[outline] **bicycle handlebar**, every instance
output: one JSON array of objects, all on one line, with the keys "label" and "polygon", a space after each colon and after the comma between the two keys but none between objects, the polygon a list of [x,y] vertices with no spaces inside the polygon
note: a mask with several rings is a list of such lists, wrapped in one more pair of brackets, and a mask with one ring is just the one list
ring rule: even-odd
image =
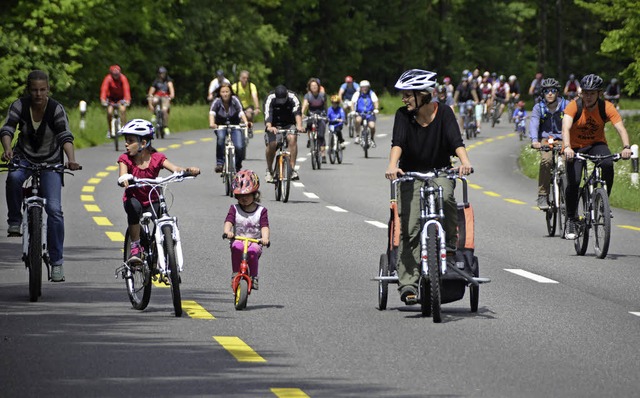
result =
[{"label": "bicycle handlebar", "polygon": [[[73,175],[73,173],[64,170],[70,170],[70,168],[63,164],[59,164],[37,163],[26,160],[31,164],[27,165],[23,165],[19,163],[15,162],[0,164],[0,168],[5,168],[9,171],[13,171],[19,169],[24,169],[32,171],[51,171]],[[80,167],[76,170],[82,170],[82,166],[78,166]]]},{"label": "bicycle handlebar", "polygon": [[328,121],[328,117],[317,114],[313,114],[303,118],[303,123],[308,121],[310,120],[314,120],[318,121],[319,120],[324,121]]},{"label": "bicycle handlebar", "polygon": [[623,159],[621,153],[616,153],[608,155],[592,155],[576,152],[575,153],[575,157],[576,159],[585,160],[589,160],[593,162],[600,161],[598,160],[612,159],[613,161],[617,161],[621,159]]},{"label": "bicycle handlebar", "polygon": [[[444,168],[442,169],[435,169],[431,171],[425,173],[419,172],[406,172],[400,177],[392,181],[392,183],[417,180],[426,181],[439,177],[446,173],[446,178],[454,179],[459,178],[464,180],[465,176],[460,176],[457,171],[457,168]],[[470,173],[474,172],[473,167]]]},{"label": "bicycle handlebar", "polygon": [[179,182],[183,181],[187,179],[191,179],[195,178],[198,174],[193,174],[187,171],[188,170],[184,170],[180,172],[175,172],[167,177],[147,178],[138,178],[134,176],[128,180],[130,184],[127,189],[134,187],[139,187],[147,185],[155,186],[156,185],[161,185],[174,182]]},{"label": "bicycle handlebar", "polygon": [[259,244],[261,246],[271,247],[270,246],[270,242],[266,245],[263,244],[261,240],[242,236],[237,236],[237,235],[231,238],[228,238],[224,232],[222,235],[223,240],[227,239],[231,241],[237,240],[246,241]]}]

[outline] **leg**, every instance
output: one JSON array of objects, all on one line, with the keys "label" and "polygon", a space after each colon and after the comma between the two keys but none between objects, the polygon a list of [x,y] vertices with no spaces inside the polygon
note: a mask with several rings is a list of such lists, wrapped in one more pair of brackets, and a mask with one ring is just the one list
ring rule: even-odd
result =
[{"label": "leg", "polygon": [[46,204],[45,209],[47,213],[47,244],[52,265],[62,265],[63,261],[64,225],[64,220],[61,203],[62,175],[55,172],[43,172],[41,178],[41,186],[43,195],[46,199]]},{"label": "leg", "polygon": [[[273,167],[275,156],[276,151],[276,147],[275,134],[271,133],[267,133],[265,136],[266,143],[265,154],[267,165],[267,169],[270,174],[273,174]],[[269,135],[274,136],[272,141],[270,141]]]},{"label": "leg", "polygon": [[107,116],[108,126],[108,130],[110,134],[115,134],[115,132],[112,132],[111,129],[111,124],[113,117],[113,104],[112,106],[111,104],[107,106]]},{"label": "leg", "polygon": [[[607,186],[607,193],[609,197],[614,183],[614,167],[612,159],[607,159],[600,162],[599,164],[602,170],[602,176]],[[593,146],[589,153],[595,155],[610,155],[611,153],[607,145],[603,144],[599,144]]]},{"label": "leg", "polygon": [[221,167],[224,163],[224,154],[225,156],[224,150],[226,134],[226,130],[216,130],[217,141],[216,142],[216,165]]},{"label": "leg", "polygon": [[241,170],[243,159],[244,161],[245,154],[243,130],[239,129],[234,129],[231,133],[231,137],[236,150],[235,162],[236,170],[237,171]]},{"label": "leg", "polygon": [[127,220],[129,228],[129,233],[131,242],[136,242],[140,240],[140,225],[139,223],[143,210],[141,203],[135,198],[131,198],[124,202],[124,208],[127,215]]},{"label": "leg", "polygon": [[119,111],[121,119],[122,126],[124,126],[127,122],[126,111],[127,107],[122,103],[119,103]]},{"label": "leg", "polygon": [[239,240],[231,242],[231,250],[232,268],[232,272],[235,273],[239,272],[240,268],[240,264],[242,259],[243,249],[243,242]]},{"label": "leg", "polygon": [[400,186],[398,209],[400,220],[400,244],[398,250],[398,261],[399,291],[408,286],[417,289],[419,274],[420,276],[420,262],[419,264],[420,252],[420,189],[421,183],[411,182],[404,182]]},{"label": "leg", "polygon": [[538,185],[539,185],[538,194],[540,196],[547,196],[549,193],[549,188],[551,177],[551,172],[553,161],[553,151],[541,151],[540,153],[541,155],[539,172]]},{"label": "leg", "polygon": [[338,138],[338,142],[341,143],[345,142],[344,141],[342,130],[343,124],[342,124],[335,127],[335,132]]},{"label": "leg", "polygon": [[22,215],[21,206],[23,198],[23,193],[22,186],[24,182],[29,176],[31,172],[21,169],[9,172],[6,181],[6,198],[8,210],[8,218],[7,222],[9,226],[20,226],[22,222]]},{"label": "leg", "polygon": [[457,229],[458,227],[458,216],[457,203],[454,196],[455,186],[455,180],[442,177],[437,179],[435,182],[443,188],[444,208],[445,217],[443,226],[446,234],[446,242],[447,252],[455,251],[457,247],[458,235]]},{"label": "leg", "polygon": [[360,136],[361,125],[362,121],[362,117],[360,115],[356,115],[355,120],[355,135],[358,140]]},{"label": "leg", "polygon": [[324,157],[325,155],[325,145],[326,147],[325,141],[326,123],[323,121],[319,121],[318,124],[318,131],[317,133],[318,145],[320,148],[321,155]]},{"label": "leg", "polygon": [[164,122],[163,124],[165,128],[168,128],[169,120],[170,101],[170,97],[163,97],[159,100],[161,100],[161,104],[163,112]]},{"label": "leg", "polygon": [[573,158],[575,159],[566,162],[566,168],[567,186],[565,190],[567,217],[569,219],[574,219],[578,203],[578,198],[580,181],[582,174],[582,170],[584,166],[584,161]]},{"label": "leg", "polygon": [[375,135],[375,131],[376,125],[375,120],[375,116],[372,116],[372,119],[369,120],[368,125],[370,129],[371,133],[371,140],[374,141]]},{"label": "leg", "polygon": [[291,154],[290,159],[290,163],[291,167],[295,172],[295,167],[296,163],[298,150],[297,143],[297,135],[295,134],[291,134],[287,136],[287,138],[289,150]]},{"label": "leg", "polygon": [[259,259],[261,255],[262,251],[262,247],[255,243],[251,243],[248,248],[248,263],[250,268],[250,272],[252,277],[258,277],[258,267]]}]

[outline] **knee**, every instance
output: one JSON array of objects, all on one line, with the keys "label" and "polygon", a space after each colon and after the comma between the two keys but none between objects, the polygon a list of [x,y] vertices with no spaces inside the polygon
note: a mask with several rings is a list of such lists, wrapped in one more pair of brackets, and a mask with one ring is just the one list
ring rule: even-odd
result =
[{"label": "knee", "polygon": [[45,209],[47,213],[48,217],[49,217],[55,220],[60,220],[63,218],[63,214],[61,204],[61,202],[57,200],[47,199]]}]

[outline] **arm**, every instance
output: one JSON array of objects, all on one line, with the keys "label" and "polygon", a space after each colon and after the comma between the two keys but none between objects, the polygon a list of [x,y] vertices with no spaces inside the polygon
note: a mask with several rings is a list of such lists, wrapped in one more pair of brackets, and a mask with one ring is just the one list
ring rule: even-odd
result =
[{"label": "arm", "polygon": [[563,118],[562,127],[562,139],[564,148],[564,152],[567,160],[574,158],[574,152],[571,147],[570,136],[570,129],[573,124],[573,117],[565,113]]},{"label": "arm", "polygon": [[121,77],[123,85],[124,96],[124,100],[127,104],[131,104],[131,99],[130,86],[127,78],[122,73]]},{"label": "arm", "polygon": [[301,113],[304,114],[305,114],[309,106],[309,103],[307,99],[305,97],[303,100]]},{"label": "arm", "polygon": [[631,156],[630,143],[628,133],[624,125],[623,121],[618,121],[614,126],[618,133],[621,139],[624,148],[621,153],[623,158],[627,159]]},{"label": "arm", "polygon": [[100,90],[100,100],[103,105],[104,105],[107,100],[107,98],[109,90],[109,76],[108,76],[103,79]]},{"label": "arm", "polygon": [[78,170],[81,166],[76,162],[75,157],[74,144],[70,141],[63,143],[63,151],[64,151],[68,161],[66,165],[70,170]]},{"label": "arm", "polygon": [[230,239],[234,237],[233,228],[233,224],[230,222],[225,220],[223,232],[228,239]]},{"label": "arm", "polygon": [[270,228],[268,227],[262,227],[261,230],[261,234],[262,236],[261,241],[264,246],[269,245],[270,241]]},{"label": "arm", "polygon": [[470,162],[468,156],[466,149],[463,145],[455,149],[456,156],[460,159],[461,163],[458,170],[458,174],[462,176],[470,174],[472,170],[472,167]]},{"label": "arm", "polygon": [[200,172],[199,168],[195,167],[191,167],[183,168],[173,164],[167,158],[163,163],[163,168],[168,170],[174,173],[177,172],[185,171],[185,170],[194,175],[196,175],[200,174]]},{"label": "arm", "polygon": [[252,83],[250,83],[250,90],[252,90],[251,94],[254,104],[254,110],[255,114],[259,113],[260,111],[260,105],[256,86]]},{"label": "arm", "polygon": [[536,106],[534,106],[530,120],[529,133],[532,143],[532,147],[538,149],[540,146],[538,135],[539,136],[540,112],[540,108],[537,104]]},{"label": "arm", "polygon": [[170,81],[166,84],[168,84],[169,93],[169,97],[172,101],[175,97],[175,92],[174,85],[172,81]]},{"label": "arm", "polygon": [[404,174],[403,170],[398,167],[398,163],[400,158],[402,154],[402,148],[398,146],[392,146],[389,157],[389,161],[387,169],[384,176],[388,179],[393,180],[398,178],[398,176]]}]

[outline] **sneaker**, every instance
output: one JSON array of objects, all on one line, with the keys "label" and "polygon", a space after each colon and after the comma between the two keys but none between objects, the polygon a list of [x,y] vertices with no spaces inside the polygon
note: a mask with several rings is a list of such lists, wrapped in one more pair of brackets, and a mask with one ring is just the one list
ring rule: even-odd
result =
[{"label": "sneaker", "polygon": [[570,240],[575,240],[577,237],[576,227],[576,223],[574,219],[568,219],[567,222],[565,235],[565,239]]},{"label": "sneaker", "polygon": [[268,183],[273,183],[274,181],[273,175],[267,170],[266,174],[265,175],[265,182]]},{"label": "sneaker", "polygon": [[169,136],[170,135],[170,131],[168,127],[164,127],[164,132],[165,136]]},{"label": "sneaker", "polygon": [[299,176],[297,172],[297,171],[294,170],[292,173],[291,178],[293,180],[299,180]]},{"label": "sneaker", "polygon": [[108,130],[106,133],[106,138],[108,139],[112,138],[112,136],[110,132]]},{"label": "sneaker", "polygon": [[223,165],[216,165],[215,169],[215,173],[221,173],[223,170]]},{"label": "sneaker", "polygon": [[322,163],[325,164],[327,163],[327,159],[326,156],[322,156]]},{"label": "sneaker", "polygon": [[21,236],[21,228],[19,224],[15,224],[17,225],[9,225],[7,232],[9,237]]},{"label": "sneaker", "polygon": [[407,305],[412,305],[417,304],[417,293],[415,289],[411,286],[406,286],[401,289],[400,296],[401,300]]},{"label": "sneaker", "polygon": [[537,205],[539,209],[545,211],[549,209],[548,199],[547,195],[539,195],[537,201]]},{"label": "sneaker", "polygon": [[343,142],[340,143],[340,147],[342,150],[346,149],[346,144]]},{"label": "sneaker", "polygon": [[310,148],[310,140],[308,140],[306,144],[306,147],[309,148]]},{"label": "sneaker", "polygon": [[140,246],[136,245],[132,245],[129,257],[128,262],[142,262],[141,258],[142,254],[142,250]]},{"label": "sneaker", "polygon": [[376,148],[377,146],[376,142],[373,140],[371,140],[371,148]]},{"label": "sneaker", "polygon": [[356,143],[354,144],[360,144],[360,137],[356,137],[354,142]]},{"label": "sneaker", "polygon": [[258,277],[252,277],[252,290],[259,290]]},{"label": "sneaker", "polygon": [[63,266],[63,265],[59,264],[61,265],[52,265],[51,276],[51,281],[54,282],[60,282],[65,281]]},{"label": "sneaker", "polygon": [[157,119],[156,120],[156,115],[154,114],[152,114],[151,118],[151,122],[154,123],[155,123]]}]

